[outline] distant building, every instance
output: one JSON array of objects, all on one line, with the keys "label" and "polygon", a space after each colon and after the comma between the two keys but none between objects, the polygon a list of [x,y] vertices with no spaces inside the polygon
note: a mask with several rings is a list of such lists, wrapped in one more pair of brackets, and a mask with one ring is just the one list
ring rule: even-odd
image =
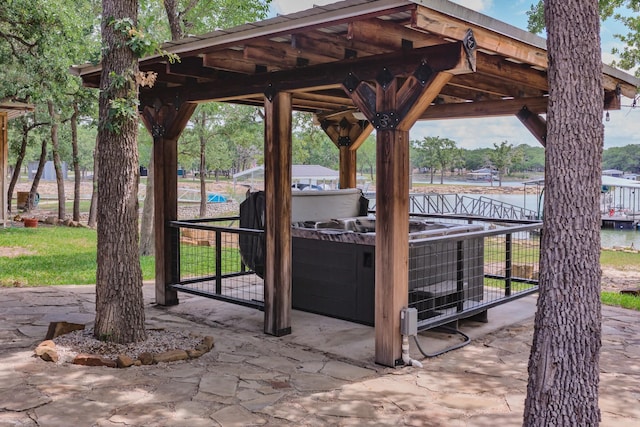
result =
[{"label": "distant building", "polygon": [[609,176],[617,178],[623,178],[624,172],[620,170],[610,169],[606,170],[604,170],[602,171],[602,175],[607,176]]},{"label": "distant building", "polygon": [[473,180],[481,181],[485,181],[498,180],[498,171],[490,168],[481,168],[468,173],[467,174],[468,179]]},{"label": "distant building", "polygon": [[[47,161],[45,164],[42,175],[41,180],[46,181],[55,181],[56,179],[55,169],[53,161]],[[38,162],[28,162],[28,177],[30,180],[34,178],[38,168]],[[67,180],[68,171],[67,162],[61,162],[62,173],[63,179]]]}]

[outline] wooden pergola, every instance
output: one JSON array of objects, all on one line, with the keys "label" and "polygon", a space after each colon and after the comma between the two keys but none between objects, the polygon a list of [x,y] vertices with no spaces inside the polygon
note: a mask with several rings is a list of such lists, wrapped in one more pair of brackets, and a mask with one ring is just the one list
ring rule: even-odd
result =
[{"label": "wooden pergola", "polygon": [[[544,146],[546,133],[545,113],[548,105],[547,58],[544,39],[445,0],[348,0],[296,13],[164,44],[166,51],[180,55],[180,63],[172,63],[160,56],[141,59],[140,70],[157,72],[156,86],[140,90],[141,117],[154,139],[156,255],[156,299],[162,305],[178,304],[177,294],[170,286],[176,275],[176,266],[172,264],[176,230],[167,224],[177,218],[177,141],[198,103],[214,101],[262,106],[265,112],[265,130],[266,252],[268,256],[264,280],[265,333],[280,336],[291,331],[291,153],[292,111],[312,112],[340,153],[340,181],[342,188],[355,187],[357,149],[375,128],[377,141],[376,190],[377,208],[375,276],[375,361],[392,367],[401,356],[400,310],[408,305],[408,240],[409,130],[417,120],[504,116],[517,116],[525,126]],[[640,80],[603,64],[605,109],[620,109],[620,95],[634,97]],[[100,87],[100,66],[73,67],[86,86]]]},{"label": "wooden pergola", "polygon": [[8,121],[33,111],[35,108],[33,105],[9,100],[0,100],[0,191],[0,223],[2,227],[6,227],[7,217],[7,213],[9,198],[6,179],[8,172]]}]

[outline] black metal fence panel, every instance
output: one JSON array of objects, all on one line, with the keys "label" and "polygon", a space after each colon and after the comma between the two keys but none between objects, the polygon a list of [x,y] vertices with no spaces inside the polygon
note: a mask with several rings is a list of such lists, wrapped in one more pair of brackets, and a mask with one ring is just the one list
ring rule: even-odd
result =
[{"label": "black metal fence panel", "polygon": [[[464,232],[453,233],[454,227],[444,228],[442,234],[423,239],[409,239],[409,306],[418,309],[419,329],[425,330],[484,313],[490,308],[533,293],[538,290],[540,232],[542,223],[513,220],[492,220],[450,215],[414,215],[423,218],[430,218],[441,224],[459,224]],[[177,221],[171,225],[179,229],[179,248],[176,261],[179,278],[172,286],[177,290],[259,309],[264,309],[264,292],[262,274],[257,274],[249,267],[251,255],[246,253],[246,241],[251,243],[250,248],[262,241],[264,231],[240,228],[236,217],[222,219]],[[305,245],[313,244],[314,239],[299,239],[293,246],[294,281],[293,285],[294,307],[306,310],[367,324],[373,324],[374,285],[375,275],[359,275],[365,283],[349,284],[357,287],[355,291],[343,295],[355,295],[357,302],[344,302],[358,312],[352,313],[334,312],[330,310],[324,313],[321,305],[305,304],[302,281],[308,281],[306,275],[296,289],[296,279],[300,274],[300,268],[296,269],[296,257]],[[374,271],[374,246],[367,246],[361,256],[356,256],[358,263],[367,267],[367,271]],[[342,299],[331,286],[320,286],[333,294],[325,296],[327,300]]]}]

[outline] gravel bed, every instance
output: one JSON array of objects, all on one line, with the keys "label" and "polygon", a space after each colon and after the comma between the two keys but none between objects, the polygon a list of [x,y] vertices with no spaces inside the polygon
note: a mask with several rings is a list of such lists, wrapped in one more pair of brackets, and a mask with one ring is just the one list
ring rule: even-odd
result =
[{"label": "gravel bed", "polygon": [[97,355],[109,359],[116,359],[118,355],[125,354],[135,360],[143,352],[155,353],[155,354],[177,349],[192,349],[202,342],[202,336],[180,331],[153,329],[147,330],[147,340],[135,343],[123,344],[101,341],[93,337],[93,328],[89,328],[82,330],[74,331],[64,335],[54,338],[59,358],[57,364],[69,363],[80,353]]}]

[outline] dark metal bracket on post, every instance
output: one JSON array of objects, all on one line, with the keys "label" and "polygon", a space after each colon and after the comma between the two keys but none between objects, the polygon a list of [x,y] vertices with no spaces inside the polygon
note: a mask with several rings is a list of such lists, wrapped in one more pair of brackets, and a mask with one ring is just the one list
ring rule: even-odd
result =
[{"label": "dark metal bracket on post", "polygon": [[471,68],[475,72],[476,70],[476,58],[474,54],[477,48],[477,44],[472,30],[468,29],[463,40],[463,44],[465,51],[467,55],[467,59]]},{"label": "dark metal bracket on post", "polygon": [[393,129],[397,126],[400,121],[399,115],[394,111],[390,111],[386,112],[380,112],[376,113],[372,121],[372,124],[376,130],[388,130]]},{"label": "dark metal bracket on post", "polygon": [[269,102],[272,102],[277,92],[277,91],[273,85],[272,83],[269,83],[267,87],[265,88],[264,93],[265,96]]},{"label": "dark metal bracket on post", "polygon": [[352,143],[351,138],[348,136],[341,136],[338,138],[337,145],[340,147],[349,147]]}]

